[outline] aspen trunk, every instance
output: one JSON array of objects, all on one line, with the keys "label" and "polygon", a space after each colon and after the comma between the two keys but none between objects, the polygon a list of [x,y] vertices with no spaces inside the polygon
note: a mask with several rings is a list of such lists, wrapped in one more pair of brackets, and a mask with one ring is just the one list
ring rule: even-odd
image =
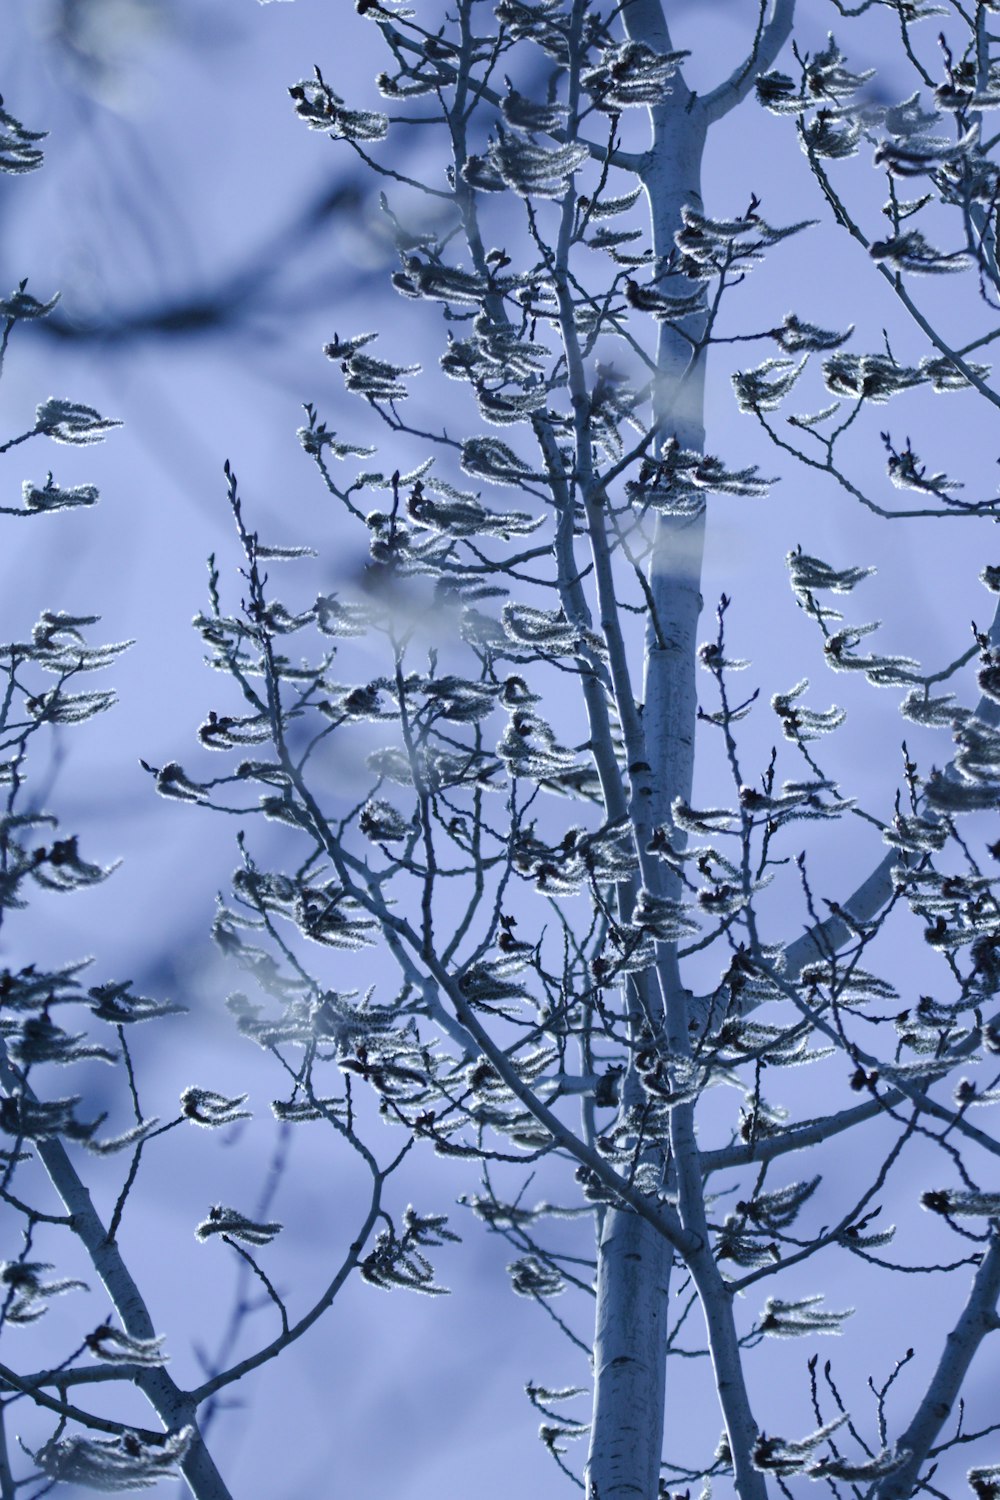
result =
[{"label": "aspen trunk", "polygon": [[[606,1215],[598,1251],[593,1420],[587,1470],[587,1492],[591,1500],[657,1500],[663,1441],[671,1247],[647,1222],[631,1212],[611,1209]],[[652,782],[646,817],[654,824],[664,821],[675,798],[691,796],[696,715],[695,662],[704,522],[701,517],[691,520],[658,519],[649,579],[665,650],[650,627],[646,645],[643,723]],[[663,258],[671,252],[684,203],[700,204],[701,161],[706,129],[699,115],[690,111],[691,96],[677,76],[668,102],[653,111],[653,136],[643,176],[648,197],[655,253]],[[675,434],[682,447],[700,451],[704,445],[702,360],[692,363],[690,342],[664,326],[657,351],[661,382],[653,408],[659,428],[657,446]],[[636,0],[624,13],[628,34],[662,52],[671,48],[659,0]],[[665,882],[662,894],[674,894]],[[628,1079],[622,1097],[629,1099]]]},{"label": "aspen trunk", "polygon": [[600,1245],[596,1313],[593,1429],[588,1467],[588,1495],[594,1500],[656,1500],[663,1435],[665,1387],[665,1357],[671,1248],[638,1214],[611,1209],[606,1216]]}]

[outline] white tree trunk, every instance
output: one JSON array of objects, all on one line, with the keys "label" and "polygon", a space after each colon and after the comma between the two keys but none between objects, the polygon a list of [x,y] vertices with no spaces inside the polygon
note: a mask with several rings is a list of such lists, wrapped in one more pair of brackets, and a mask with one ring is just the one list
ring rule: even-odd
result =
[{"label": "white tree trunk", "polygon": [[[663,1440],[671,1248],[652,1226],[630,1211],[611,1209],[606,1215],[598,1253],[593,1420],[587,1476],[590,1500],[657,1500]],[[645,793],[641,822],[653,826],[664,821],[675,798],[691,796],[696,717],[695,661],[704,521],[659,519],[649,581],[665,649],[659,645],[652,625],[647,639],[643,716],[649,784],[636,772],[632,791]],[[670,101],[653,113],[653,139],[644,173],[657,256],[669,255],[683,203],[700,203],[700,171],[705,129],[702,119],[688,110],[689,92],[677,80]],[[684,448],[703,448],[703,361],[691,366],[689,342],[664,327],[659,342],[658,363],[662,378],[653,410],[660,429],[657,442],[675,434]],[[624,13],[628,34],[662,51],[670,49],[659,0],[640,0]],[[627,1079],[622,1098],[627,1101],[631,1090]]]},{"label": "white tree trunk", "polygon": [[671,1250],[665,1239],[636,1214],[612,1209],[606,1216],[600,1245],[596,1314],[593,1429],[588,1470],[588,1494],[594,1500],[654,1500],[657,1495],[663,1433],[669,1281]]}]

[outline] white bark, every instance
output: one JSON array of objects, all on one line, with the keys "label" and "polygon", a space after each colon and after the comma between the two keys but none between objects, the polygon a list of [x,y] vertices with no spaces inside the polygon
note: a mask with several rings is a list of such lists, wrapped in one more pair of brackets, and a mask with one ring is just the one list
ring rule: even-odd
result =
[{"label": "white bark", "polygon": [[[588,1494],[596,1500],[635,1496],[656,1500],[662,1445],[670,1256],[648,1221],[612,1209],[607,1216],[599,1251],[594,1410],[588,1466]],[[648,627],[643,707],[644,770],[633,771],[631,811],[641,858],[651,828],[668,821],[674,798],[691,798],[697,706],[695,663],[704,537],[704,514],[691,519],[658,519],[649,579],[655,618]],[[790,28],[794,0],[778,0],[767,25],[757,39],[756,56],[701,103],[677,76],[669,99],[651,111],[652,141],[640,171],[649,201],[655,254],[665,259],[672,251],[684,204],[701,207],[701,164],[708,125],[740,100],[780,48]],[[738,1493],[747,1500],[766,1495],[763,1477],[750,1468],[749,1453],[756,1430],[747,1401],[731,1307],[709,1247],[691,1105],[674,1109],[673,1153],[688,1181],[681,1193],[683,1227],[702,1241],[696,1280],[703,1300],[719,1390],[736,1465]],[[658,447],[671,435],[686,449],[704,450],[704,358],[681,333],[662,325],[657,356],[659,379],[653,402]],[[662,0],[633,0],[622,9],[627,35],[660,51],[673,49]],[[687,1047],[688,998],[681,986],[674,953],[660,964],[660,992],[672,1050]],[[675,894],[659,872],[644,871],[645,880],[662,895]],[[703,325],[694,317],[686,330],[697,339]]]},{"label": "white bark", "polygon": [[592,1500],[653,1500],[658,1491],[664,1416],[667,1324],[671,1251],[666,1241],[643,1219],[633,1213],[612,1209],[606,1216],[600,1245],[594,1351],[594,1408],[587,1492]]},{"label": "white bark", "polygon": [[[587,1470],[589,1495],[595,1500],[656,1499],[663,1441],[667,1321],[671,1259],[669,1248],[646,1220],[613,1208],[607,1215],[599,1250],[594,1358],[594,1408]],[[658,521],[650,584],[667,649],[657,647],[655,634],[647,649],[643,722],[645,748],[637,761],[650,769],[633,773],[631,810],[639,849],[643,848],[654,825],[665,819],[675,796],[689,797],[692,779],[696,704],[694,665],[703,529],[701,518],[693,522]],[[688,116],[682,121],[675,116],[676,131],[658,122],[646,180],[657,252],[664,255],[680,222],[680,205],[697,196],[704,132]],[[702,373],[697,368],[684,379],[690,345],[666,333],[660,340],[659,365],[663,375],[655,412],[663,436],[674,430],[684,446],[702,446]],[[631,36],[638,18],[636,5],[626,19]],[[665,49],[670,41],[657,37],[656,44]],[[648,20],[655,21],[656,4]]]},{"label": "white bark", "polygon": [[[667,1321],[671,1259],[669,1249],[647,1221],[618,1210],[608,1212],[599,1249],[594,1364],[594,1410],[588,1466],[588,1494],[596,1500],[636,1497],[653,1500],[657,1493],[663,1441]],[[690,796],[696,715],[694,652],[699,611],[703,520],[691,522],[658,521],[650,584],[666,650],[659,646],[654,631],[647,645],[643,721],[645,747],[638,760],[650,769],[633,773],[632,814],[640,850],[654,825],[665,820],[675,796]],[[670,103],[654,111],[654,139],[642,174],[649,199],[656,254],[669,254],[684,202],[700,201],[700,165],[705,132],[698,117],[684,111],[690,96],[677,79]],[[699,362],[690,368],[690,344],[664,329],[657,352],[661,379],[654,407],[659,442],[673,432],[685,448],[703,446],[703,372]],[[639,0],[625,12],[628,35],[666,51],[671,45],[658,0]]]}]

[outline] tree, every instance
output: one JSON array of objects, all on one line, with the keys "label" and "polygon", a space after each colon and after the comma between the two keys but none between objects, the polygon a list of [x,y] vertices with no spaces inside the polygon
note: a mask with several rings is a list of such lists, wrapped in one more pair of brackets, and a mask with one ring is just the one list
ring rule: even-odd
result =
[{"label": "tree", "polygon": [[[270,581],[281,563],[305,569],[311,549],[261,540],[228,461],[224,479],[240,552],[237,590],[210,559],[208,606],[195,622],[224,685],[197,737],[226,767],[144,764],[163,797],[240,817],[239,866],[214,934],[252,988],[227,1002],[242,1036],[269,1055],[280,1122],[330,1131],[368,1175],[368,1195],[321,1291],[290,1303],[274,1264],[282,1226],[266,1207],[213,1205],[195,1233],[227,1244],[262,1286],[275,1327],[248,1357],[221,1363],[194,1390],[179,1387],[118,1240],[139,1171],[185,1122],[223,1129],[245,1118],[247,1098],[192,1084],[165,1125],[143,1113],[130,1034],[177,1006],[36,965],[4,973],[4,1200],[23,1220],[23,1247],[3,1266],[5,1324],[31,1323],[84,1277],[49,1274],[35,1247],[77,1240],[117,1313],[41,1368],[0,1366],[7,1407],[52,1413],[50,1436],[28,1452],[27,1483],[144,1488],[178,1465],[196,1497],[229,1494],[203,1436],[211,1403],[306,1334],[354,1272],[382,1290],[441,1292],[428,1251],[456,1237],[440,1203],[392,1215],[385,1186],[414,1150],[471,1164],[469,1208],[514,1248],[510,1280],[581,1344],[556,1297],[594,1303],[578,1388],[527,1387],[554,1462],[595,1500],[651,1499],[697,1483],[754,1500],[817,1482],[884,1500],[930,1492],[962,1457],[975,1495],[1000,1494],[989,1416],[966,1431],[961,1395],[981,1342],[1000,1325],[1000,1197],[990,1184],[997,1141],[974,1117],[997,1100],[1000,916],[989,866],[1000,787],[1000,627],[974,628],[971,646],[944,666],[867,648],[875,625],[846,622],[827,597],[851,594],[872,571],[861,562],[789,552],[790,584],[831,668],[900,693],[908,734],[894,803],[870,810],[842,791],[823,740],[845,717],[777,684],[770,705],[785,744],[753,772],[744,745],[765,706],[736,690],[727,593],[700,643],[702,540],[717,496],[761,504],[772,481],[705,451],[706,356],[714,345],[761,341],[778,353],[732,375],[737,403],[775,447],[888,521],[997,519],[1000,500],[970,500],[868,411],[906,393],[1000,402],[976,353],[995,337],[997,171],[983,117],[1000,99],[990,5],[945,11],[945,31],[928,46],[924,0],[834,5],[841,19],[891,17],[919,92],[889,105],[835,40],[776,65],[792,31],[794,0],[762,4],[744,62],[709,91],[694,92],[660,0],[599,7],[582,0],[456,0],[436,32],[399,0],[357,0],[389,49],[382,110],[344,100],[320,70],[289,90],[304,123],[342,143],[386,183],[380,204],[400,255],[394,290],[447,323],[440,368],[457,385],[456,417],[424,427],[404,415],[419,367],[373,353],[374,333],[354,326],[324,350],[389,431],[381,469],[355,471],[371,453],[309,403],[299,440],[340,514],[368,533],[369,559],[355,585],[286,606]],[[848,350],[853,331],[823,329],[805,308],[762,330],[736,289],[765,257],[806,256],[808,221],[770,225],[755,194],[718,218],[701,199],[701,163],[709,133],[734,110],[760,108],[799,138],[818,207],[868,255],[872,275],[912,321],[913,358]],[[30,881],[67,890],[105,878],[24,794],[26,751],[44,725],[81,721],[111,705],[108,692],[76,692],[76,674],[109,665],[123,646],[88,647],[90,619],[51,611],[3,654],[6,767],[3,908],[17,908]],[[874,1333],[849,1402],[832,1364],[811,1351],[804,1384],[813,1430],[794,1425],[789,1399],[803,1363],[783,1375],[780,1436],[758,1416],[773,1379],[761,1343],[851,1331],[849,1313],[800,1288],[798,1266],[888,1275],[904,1310],[888,1351]],[[855,821],[874,828],[887,851],[851,892],[831,892],[797,826]],[[95,1061],[120,1064],[135,1123],[110,1140],[48,1070]],[[688,1453],[684,1381],[667,1371],[707,1358],[725,1432],[714,1452]],[[949,1336],[922,1366],[909,1345],[927,1276],[963,1286]],[[36,436],[87,444],[113,426],[87,406],[51,398],[4,452]],[[441,142],[441,173],[422,182],[398,172],[379,144],[405,126]],[[161,1422],[157,1431],[87,1409],[76,1388],[133,1382]],[[16,173],[39,165],[38,135],[5,113],[2,166]],[[909,1159],[918,1189],[897,1250],[881,1207]],[[25,514],[94,503],[94,489],[58,486],[25,484]],[[847,168],[870,152],[887,201],[876,233]],[[890,507],[857,474],[876,434],[891,482],[917,500]],[[95,1209],[84,1167],[130,1152],[104,1217]],[[808,365],[817,366],[832,405],[779,418]],[[2,306],[6,333],[50,310],[22,285]],[[255,816],[288,830],[284,868],[264,864]],[[695,805],[695,751],[722,764],[711,806]],[[57,1020],[80,1006],[116,1033],[116,1047]],[[918,981],[900,961],[907,929],[934,955]],[[557,1184],[555,1201],[526,1206],[526,1169]],[[392,959],[398,979],[369,987],[373,950]],[[0,1451],[2,1500],[20,1488],[8,1443]],[[856,1180],[821,1181],[849,1148]],[[914,290],[917,274],[947,282],[948,300]],[[802,1065],[812,1081],[801,1097],[784,1070]],[[592,1420],[565,1414],[591,1388]],[[958,700],[975,672],[976,708]],[[761,1309],[755,1288],[779,1277]]]}]

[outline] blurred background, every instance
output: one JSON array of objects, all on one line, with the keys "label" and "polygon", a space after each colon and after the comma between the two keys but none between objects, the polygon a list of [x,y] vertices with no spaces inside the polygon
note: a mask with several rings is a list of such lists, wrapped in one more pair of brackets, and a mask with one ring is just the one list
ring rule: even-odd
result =
[{"label": "blurred background", "polygon": [[[388,63],[379,32],[344,0],[259,5],[238,0],[5,0],[2,88],[6,107],[30,128],[49,131],[43,171],[0,179],[0,291],[27,277],[36,297],[62,296],[48,320],[16,330],[0,392],[2,436],[29,429],[37,403],[52,395],[89,404],[125,425],[98,448],[49,448],[39,439],[4,459],[2,504],[18,505],[22,478],[99,485],[98,508],[2,526],[0,623],[5,641],[24,635],[44,607],[102,616],[99,640],[135,640],[109,677],[120,698],[116,710],[36,751],[32,793],[80,837],[84,858],[123,866],[107,883],[70,899],[43,893],[3,926],[0,965],[93,959],[88,981],[133,978],[137,992],[184,1002],[191,1015],[158,1024],[137,1046],[144,1109],[170,1119],[183,1086],[251,1093],[254,1123],[212,1136],[176,1131],[143,1169],[124,1241],[183,1385],[216,1360],[244,1298],[231,1349],[244,1354],[273,1332],[274,1319],[222,1244],[196,1245],[192,1230],[214,1200],[248,1208],[275,1172],[274,1216],[284,1221],[278,1282],[300,1312],[330,1277],[358,1226],[365,1185],[353,1162],[312,1126],[282,1136],[266,1107],[281,1085],[261,1054],[237,1036],[223,999],[242,979],[209,939],[215,903],[237,865],[236,822],[157,798],[138,760],[211,774],[194,732],[218,699],[190,618],[206,603],[206,557],[215,553],[231,606],[239,596],[238,558],[222,467],[235,468],[250,524],[272,545],[310,544],[320,556],[282,576],[290,604],[348,583],[363,561],[365,538],[337,512],[295,436],[306,401],[347,441],[382,444],[382,467],[407,469],[426,456],[418,442],[393,440],[321,352],[330,338],[381,328],[380,356],[426,365],[407,416],[425,428],[456,395],[436,369],[444,337],[433,308],[400,302],[387,279],[398,263],[377,198],[383,184],[343,144],[303,129],[286,92],[317,65],[352,106],[379,105],[373,78]],[[355,1500],[569,1493],[540,1443],[523,1384],[585,1384],[580,1356],[536,1307],[509,1291],[509,1249],[455,1202],[477,1188],[477,1172],[416,1150],[391,1184],[391,1207],[448,1213],[465,1240],[433,1255],[447,1299],[375,1292],[352,1277],[327,1316],[294,1348],[226,1394],[235,1401],[213,1415],[210,1443],[234,1496]],[[872,813],[890,818],[904,738],[930,762],[947,760],[947,745],[898,718],[898,695],[825,673],[818,635],[796,610],[783,559],[797,543],[835,565],[876,564],[880,572],[847,604],[850,619],[884,619],[879,645],[939,669],[968,649],[970,618],[988,627],[992,604],[975,579],[985,561],[983,522],[886,523],[773,450],[755,424],[735,412],[728,375],[770,351],[738,344],[714,351],[709,378],[708,446],[735,469],[751,462],[781,479],[768,501],[713,500],[706,574],[704,638],[721,591],[730,594],[729,645],[754,665],[741,681],[767,698],[811,675],[813,704],[844,703],[850,718],[825,762]],[[788,124],[750,102],[713,132],[706,165],[706,211],[733,218],[756,192],[768,223],[820,220],[810,234],[779,248],[732,299],[721,332],[771,328],[789,310],[826,327],[858,326],[852,349],[880,349],[884,329],[901,360],[928,353],[859,250],[834,230]],[[858,1308],[875,1334],[878,1364],[845,1365],[844,1380],[863,1399],[868,1374],[882,1380],[911,1343],[925,1371],[964,1288],[924,1277],[902,1332],[894,1282],[884,1279]],[[958,472],[971,492],[992,493],[996,468],[973,400],[907,396],[905,418],[932,468]],[[691,84],[706,91],[743,56],[754,24],[741,0],[671,5]],[[843,899],[882,852],[877,833],[843,820],[809,838],[822,895]],[[837,31],[854,67],[877,66],[880,97],[910,94],[890,17],[872,16]],[[36,1369],[107,1314],[99,1291],[6,1338],[34,1340]],[[803,1343],[794,1386],[764,1385],[765,1426],[797,1437],[811,1429]],[[919,289],[957,344],[985,327],[982,306],[944,277]],[[378,159],[424,182],[444,178],[431,136],[399,126]],[[892,506],[876,420],[848,447],[856,481]],[[924,992],[938,963],[910,928],[892,958],[900,991]],[[685,1362],[698,1436],[714,1444],[720,1425],[705,1360]],[[869,228],[877,226],[884,186],[858,159],[838,179]],[[911,1213],[920,1175],[886,1196],[885,1221],[906,1212],[926,1237],[906,1258],[934,1257],[937,1227]],[[745,726],[747,780],[763,771],[776,728],[764,711]],[[800,0],[799,45],[820,47],[837,12],[823,0]],[[124,1129],[123,1103],[98,1064],[81,1069],[87,1095]],[[697,806],[728,795],[718,745],[698,762]],[[829,1193],[852,1191],[858,1164],[834,1150],[824,1162]],[[252,834],[258,859],[281,868],[283,831],[262,823]],[[568,1197],[565,1173],[543,1166],[527,1199]],[[793,407],[805,412],[826,404],[817,375],[809,373]],[[974,1393],[1000,1374],[988,1348],[975,1365]],[[589,1310],[584,1299],[563,1313],[587,1343]],[[850,1306],[858,1291],[827,1284],[828,1306]],[[332,779],[331,794],[349,806],[355,785]],[[428,26],[445,15],[439,0],[419,5]],[[796,1292],[818,1290],[820,1268],[809,1268]],[[26,1443],[42,1432],[22,1403]],[[646,122],[637,111],[626,127],[641,144]],[[799,915],[771,935],[795,937]],[[377,961],[369,977],[395,983]]]}]

